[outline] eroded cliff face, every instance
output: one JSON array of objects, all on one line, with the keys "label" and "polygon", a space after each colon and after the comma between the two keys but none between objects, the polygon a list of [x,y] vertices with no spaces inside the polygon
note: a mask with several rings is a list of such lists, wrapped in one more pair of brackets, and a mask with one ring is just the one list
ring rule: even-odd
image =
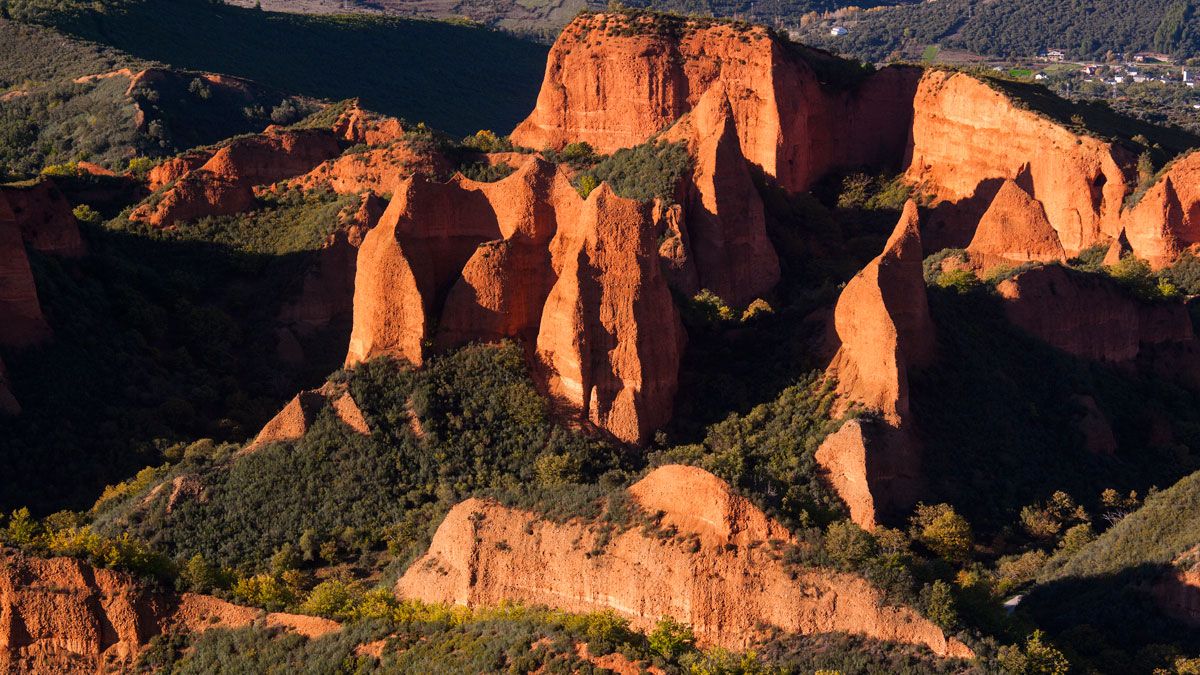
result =
[{"label": "eroded cliff face", "polygon": [[967,250],[971,257],[983,268],[1009,263],[1066,261],[1066,254],[1040,203],[1014,181],[1005,179],[978,224]]},{"label": "eroded cliff face", "polygon": [[878,423],[850,420],[822,443],[815,456],[823,474],[849,508],[852,520],[867,530],[876,527],[882,514],[892,513],[915,502],[921,487],[920,454],[909,424],[908,372],[911,367],[929,365],[934,357],[936,338],[923,280],[921,240],[916,203],[909,201],[882,253],[846,284],[834,310],[834,328],[839,347],[826,372],[836,379],[840,412],[856,407],[880,416]]},{"label": "eroded cliff face", "polygon": [[1132,297],[1107,278],[1079,273],[1060,266],[1049,265],[1029,270],[999,284],[997,289],[1004,301],[1005,312],[1010,321],[1039,339],[1074,356],[1117,364],[1132,364],[1146,350],[1160,345],[1194,342],[1195,338],[1186,307],[1181,303],[1143,303]]},{"label": "eroded cliff face", "polygon": [[926,296],[922,265],[923,258],[917,206],[909,200],[883,251],[849,282],[840,295],[835,309],[834,324],[840,347],[828,370],[838,381],[838,394],[845,400],[879,412],[891,423],[897,424],[908,416],[907,369],[912,366],[927,365],[934,358],[935,334]]},{"label": "eroded cliff face", "polygon": [[[1016,181],[1039,205],[1068,255],[1116,236],[1120,229],[1120,212],[1127,189],[1124,168],[1131,162],[1126,152],[1110,143],[1077,133],[1014,104],[1009,98],[969,74],[930,70],[921,79],[914,98],[910,151],[905,177],[935,198],[937,204],[963,207],[965,202],[974,202],[977,209],[985,209],[1005,180]],[[974,222],[960,209],[947,208],[948,216],[930,216],[942,235],[935,247],[962,246],[972,238]],[[944,217],[957,221],[948,224],[937,222]]]},{"label": "eroded cliff face", "polygon": [[921,71],[914,68],[888,68],[849,88],[824,87],[811,63],[832,57],[772,36],[763,27],[661,17],[598,14],[581,16],[565,28],[551,51],[536,108],[512,133],[513,141],[532,148],[557,147],[583,140],[605,153],[642,143],[697,106],[710,87],[722,88],[728,98],[741,150],[747,160],[793,191],[804,190],[832,168],[899,164],[903,156],[911,114],[912,94]]},{"label": "eroded cliff face", "polygon": [[1126,211],[1124,215],[1125,234],[1132,253],[1158,267],[1172,262],[1185,249],[1200,242],[1200,153],[1193,152],[1177,160],[1146,191],[1136,205]]},{"label": "eroded cliff face", "polygon": [[669,418],[684,334],[657,258],[658,225],[653,206],[618,197],[603,185],[583,201],[558,167],[537,159],[501,181],[483,184],[457,176],[443,185],[418,176],[404,180],[379,223],[366,237],[359,254],[348,365],[380,355],[392,355],[420,365],[428,342],[447,348],[475,340],[519,338],[535,349],[533,372],[544,390],[568,412],[624,441],[638,442]]},{"label": "eroded cliff face", "polygon": [[151,586],[121,572],[92,567],[72,558],[37,559],[11,550],[0,550],[0,669],[12,673],[69,673],[126,672],[152,637],[174,630],[198,632],[214,628],[240,628],[259,620],[313,637],[337,630],[340,625],[324,619],[275,613],[234,605],[213,597],[191,594],[176,595]]},{"label": "eroded cliff face", "polygon": [[287,129],[272,127],[262,134],[236,139],[217,150],[198,167],[190,166],[204,155],[192,153],[173,161],[151,180],[155,182],[177,175],[173,183],[168,183],[161,194],[135,208],[130,215],[131,219],[159,227],[206,216],[235,214],[249,209],[254,203],[254,187],[273,183],[308,172],[319,164],[340,154],[341,150],[338,139],[331,131],[323,129]]},{"label": "eroded cliff face", "polygon": [[8,381],[7,370],[2,360],[0,360],[0,415],[15,415],[20,413],[21,408],[10,387]]},{"label": "eroded cliff face", "polygon": [[693,290],[685,280],[680,290],[691,296],[700,288],[711,290],[733,306],[743,306],[769,292],[779,280],[780,270],[777,255],[767,235],[763,203],[743,156],[731,105],[723,85],[717,84],[704,93],[697,105],[662,137],[667,140],[686,142],[693,161],[693,175],[684,188],[685,197],[677,228],[685,231],[676,235],[680,251],[667,253],[672,261],[677,257],[687,258],[696,272],[697,288]]},{"label": "eroded cliff face", "polygon": [[626,617],[638,628],[649,628],[664,615],[689,623],[702,643],[742,650],[769,626],[796,633],[850,632],[887,640],[924,645],[941,656],[970,657],[972,651],[908,608],[885,605],[880,593],[860,576],[810,568],[794,574],[781,563],[776,547],[787,543],[787,532],[709,473],[691,467],[669,466],[658,469],[630,488],[630,494],[646,512],[663,511],[662,526],[678,528],[676,537],[658,538],[634,528],[615,535],[602,546],[595,528],[578,521],[558,524],[543,520],[535,514],[472,498],[454,507],[438,529],[427,555],[415,562],[395,586],[400,597],[473,606],[494,605],[506,600],[540,603],[570,611],[610,609]]}]

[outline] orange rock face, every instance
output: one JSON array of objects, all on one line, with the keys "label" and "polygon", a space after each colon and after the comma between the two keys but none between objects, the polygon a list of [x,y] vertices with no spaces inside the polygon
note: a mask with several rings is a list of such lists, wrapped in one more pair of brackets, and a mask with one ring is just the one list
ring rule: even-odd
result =
[{"label": "orange rock face", "polygon": [[189,151],[163,161],[148,172],[148,189],[156,191],[181,179],[190,172],[203,166],[215,153],[216,149],[203,149]]},{"label": "orange rock face", "polygon": [[338,418],[355,432],[366,435],[371,433],[368,423],[353,398],[344,386],[327,383],[318,389],[300,392],[273,418],[266,424],[253,441],[243,448],[242,453],[252,452],[271,443],[297,440],[303,437],[319,413],[328,406]]},{"label": "orange rock face", "polygon": [[714,292],[731,305],[744,306],[772,289],[779,280],[779,261],[766,233],[764,207],[742,153],[731,106],[723,88],[717,84],[702,96],[697,106],[663,136],[668,140],[681,140],[687,143],[694,162],[692,178],[687,188],[686,209],[683,216],[688,232],[687,237],[678,239],[682,255],[693,257],[699,285]]},{"label": "orange rock face", "polygon": [[729,102],[743,156],[790,190],[803,190],[832,168],[900,164],[911,118],[912,93],[920,70],[908,68],[887,68],[849,91],[823,87],[811,63],[831,57],[772,37],[763,28],[680,20],[674,29],[649,17],[598,14],[581,16],[566,27],[552,48],[535,111],[512,132],[513,141],[532,148],[561,147],[573,141],[586,141],[603,153],[642,143],[697,105],[703,95],[714,86],[725,89]]},{"label": "orange rock face", "polygon": [[1093,275],[1086,275],[1053,265],[1029,270],[999,284],[998,290],[1003,298],[1006,315],[1015,325],[1052,346],[1077,357],[1119,364],[1131,364],[1147,351],[1176,344],[1192,343],[1195,339],[1186,309],[1182,303],[1142,304],[1123,292],[1112,281]]},{"label": "orange rock face", "polygon": [[657,232],[652,207],[617,197],[604,185],[584,202],[557,167],[537,159],[501,181],[483,184],[458,177],[443,185],[415,176],[402,183],[377,227],[368,234],[361,249],[355,284],[354,319],[347,365],[385,354],[422,364],[427,341],[446,348],[475,340],[518,338],[537,350],[534,372],[548,394],[571,413],[622,440],[636,443],[669,418],[683,339],[682,327],[657,261]]},{"label": "orange rock face", "polygon": [[1041,206],[1062,247],[1069,254],[1116,236],[1120,228],[1120,209],[1127,190],[1123,168],[1129,163],[1124,151],[1106,142],[1078,134],[1013,104],[1006,96],[967,74],[930,70],[922,77],[914,99],[910,155],[905,176],[941,202],[960,202],[987,196],[987,187],[1024,176],[1027,184],[1022,186]]},{"label": "orange rock face", "polygon": [[981,259],[984,267],[1011,262],[1036,262],[1066,261],[1066,256],[1055,231],[1048,221],[1041,205],[1014,181],[1006,179],[979,222],[974,235],[967,249],[973,258]]},{"label": "orange rock face", "polygon": [[884,605],[881,594],[861,577],[814,568],[791,574],[771,551],[785,531],[745,500],[730,493],[726,484],[701,470],[663,466],[632,487],[630,493],[648,511],[664,511],[663,521],[679,528],[677,537],[662,539],[632,529],[615,535],[601,547],[595,529],[576,521],[558,524],[539,519],[535,514],[472,498],[454,507],[441,524],[426,555],[414,563],[395,586],[400,597],[473,606],[495,605],[507,599],[543,604],[571,611],[610,609],[626,617],[639,629],[649,628],[664,615],[690,623],[702,643],[743,650],[767,626],[794,633],[851,632],[882,639],[924,645],[943,656],[970,657],[972,651],[908,608]]},{"label": "orange rock face", "polygon": [[834,329],[840,345],[826,372],[837,379],[837,394],[843,411],[853,404],[882,415],[881,423],[868,425],[851,420],[824,442],[815,456],[828,481],[849,508],[852,520],[867,530],[875,527],[881,514],[911,505],[917,498],[921,483],[920,454],[907,422],[909,417],[908,368],[929,364],[934,356],[935,334],[924,285],[918,215],[915,202],[909,201],[883,252],[846,284],[834,310]]},{"label": "orange rock face", "polygon": [[[338,155],[341,151],[337,138],[327,130],[291,130],[272,128],[259,135],[236,139],[218,150],[199,167],[187,171],[155,201],[144,203],[131,211],[130,218],[161,227],[210,215],[228,215],[246,210],[254,204],[254,187],[269,184],[307,172],[322,162]],[[190,161],[185,159],[162,172],[177,172]]]},{"label": "orange rock face", "polygon": [[6,550],[0,552],[0,670],[10,673],[69,673],[126,672],[152,637],[174,630],[199,632],[213,628],[239,628],[264,618],[266,625],[280,626],[312,638],[340,629],[339,624],[324,619],[266,612],[257,609],[237,606],[212,597],[190,594],[178,596],[152,587],[124,573],[91,567],[71,558],[39,559]]},{"label": "orange rock face", "polygon": [[922,266],[922,252],[916,203],[909,201],[883,252],[873,260],[848,283],[838,299],[834,320],[836,332],[841,345],[829,369],[838,379],[838,394],[846,400],[880,412],[890,423],[897,424],[908,415],[907,371],[910,366],[928,364],[933,358],[935,335],[926,297]]},{"label": "orange rock face", "polygon": [[1186,248],[1200,242],[1200,153],[1193,152],[1177,160],[1145,193],[1134,207],[1124,213],[1125,232],[1133,253],[1157,266],[1170,263]]},{"label": "orange rock face", "polygon": [[1197,561],[1197,550],[1193,549],[1181,555],[1174,563],[1175,568],[1164,575],[1151,587],[1152,595],[1156,603],[1163,612],[1169,616],[1194,626],[1200,627],[1200,565]]},{"label": "orange rock face", "polygon": [[325,186],[340,194],[354,194],[369,190],[377,195],[391,195],[404,179],[414,174],[433,176],[445,175],[451,168],[450,162],[440,154],[403,141],[399,141],[385,147],[369,148],[361,152],[346,154],[322,163],[309,172],[288,182],[287,186],[309,189]]}]

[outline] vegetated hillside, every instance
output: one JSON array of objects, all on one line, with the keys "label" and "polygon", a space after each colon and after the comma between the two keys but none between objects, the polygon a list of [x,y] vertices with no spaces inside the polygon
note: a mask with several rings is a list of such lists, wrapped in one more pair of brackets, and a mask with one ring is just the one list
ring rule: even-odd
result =
[{"label": "vegetated hillside", "polygon": [[1120,522],[1072,556],[1054,556],[1021,610],[1052,633],[1077,664],[1104,672],[1134,672],[1143,667],[1140,658],[1147,652],[1146,644],[1173,645],[1169,648],[1193,654],[1200,650],[1200,639],[1195,630],[1167,616],[1162,607],[1164,595],[1186,604],[1195,592],[1194,586],[1162,586],[1165,580],[1175,577],[1174,560],[1200,543],[1200,474],[1192,474],[1168,489],[1149,495],[1141,508],[1126,516],[1122,508],[1109,514]]},{"label": "vegetated hillside", "polygon": [[0,177],[33,175],[48,165],[87,161],[121,172],[136,158],[157,158],[239,134],[260,130],[268,124],[294,122],[317,105],[247,81],[163,67],[112,48],[75,38],[52,28],[0,19]]},{"label": "vegetated hillside", "polygon": [[832,21],[850,31],[841,37],[829,35],[829,22],[816,22],[803,32],[804,40],[843,53],[875,61],[900,53],[910,58],[920,55],[919,47],[931,44],[966,49],[976,53],[1006,57],[1029,57],[1049,48],[1064,49],[1072,58],[1103,57],[1106,52],[1158,51],[1182,57],[1195,56],[1200,50],[1200,20],[1190,0],[1151,0],[1133,3],[1116,0],[1055,1],[1017,0],[990,2],[979,0],[945,0],[846,14]]},{"label": "vegetated hillside", "polygon": [[5,12],[15,20],[57,27],[66,33],[115,47],[138,58],[155,60],[172,66],[241,76],[293,94],[332,99],[361,98],[365,107],[461,135],[481,129],[509,130],[532,106],[544,65],[545,47],[492,30],[460,24],[367,15],[317,16],[264,12],[200,0],[115,0],[101,4],[71,0],[6,0]]},{"label": "vegetated hillside", "polygon": [[[603,10],[609,4],[603,0],[467,0],[459,2],[442,0],[264,0],[261,7],[274,11],[325,13],[351,10],[439,18],[464,18],[524,35],[534,36],[551,41],[563,27],[581,10]],[[627,7],[688,14],[721,17],[734,17],[775,25],[797,24],[805,13],[833,11],[851,6],[866,8],[905,3],[913,0],[886,1],[876,0],[770,0],[766,2],[750,2],[746,0],[633,0],[622,4]],[[258,0],[231,0],[230,4],[253,7]]]}]

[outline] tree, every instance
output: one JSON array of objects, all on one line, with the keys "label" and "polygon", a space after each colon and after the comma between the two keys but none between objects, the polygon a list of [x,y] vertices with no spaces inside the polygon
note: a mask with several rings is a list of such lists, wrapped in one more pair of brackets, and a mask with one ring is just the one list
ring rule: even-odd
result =
[{"label": "tree", "polygon": [[953,627],[958,621],[958,617],[956,609],[954,596],[950,585],[941,580],[936,580],[931,584],[927,584],[921,589],[920,596],[921,606],[926,616],[937,625],[945,629]]},{"label": "tree", "polygon": [[664,616],[656,625],[654,630],[648,636],[650,648],[667,659],[674,659],[693,647],[696,639],[690,627],[668,616]]},{"label": "tree", "polygon": [[961,562],[968,558],[973,544],[973,536],[969,523],[948,504],[927,505],[918,503],[917,510],[911,520],[911,536],[922,543],[938,556],[950,561]]}]

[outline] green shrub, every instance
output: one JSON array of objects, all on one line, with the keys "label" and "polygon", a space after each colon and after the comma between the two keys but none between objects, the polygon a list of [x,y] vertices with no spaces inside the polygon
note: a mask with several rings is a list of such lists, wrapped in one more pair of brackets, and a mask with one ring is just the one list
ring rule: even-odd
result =
[{"label": "green shrub", "polygon": [[655,627],[648,637],[651,649],[667,659],[675,659],[694,646],[695,637],[690,627],[668,616],[664,616],[656,623]]}]

